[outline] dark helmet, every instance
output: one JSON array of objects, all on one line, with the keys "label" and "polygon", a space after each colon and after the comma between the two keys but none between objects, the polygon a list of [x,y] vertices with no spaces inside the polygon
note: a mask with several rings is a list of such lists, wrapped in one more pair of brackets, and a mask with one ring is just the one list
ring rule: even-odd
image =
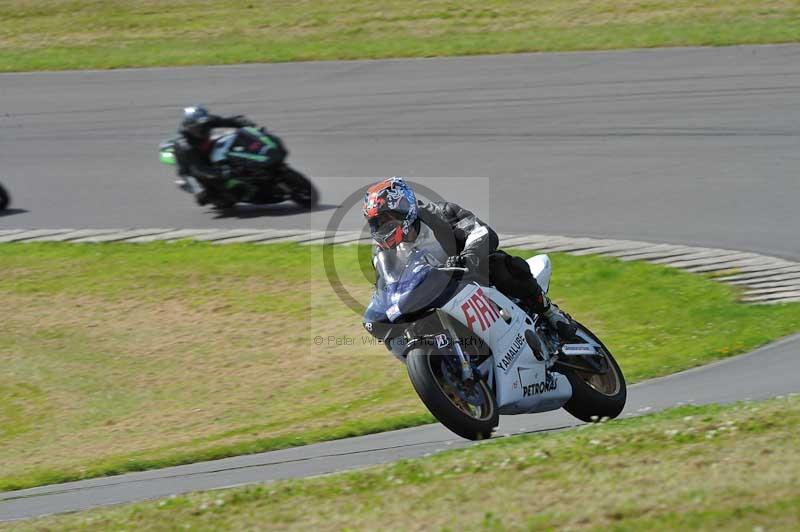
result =
[{"label": "dark helmet", "polygon": [[369,188],[365,195],[363,207],[363,214],[369,224],[372,237],[380,248],[387,249],[392,249],[404,241],[413,241],[418,233],[418,214],[417,201],[413,190],[399,177],[393,177],[379,182]]},{"label": "dark helmet", "polygon": [[207,137],[209,132],[206,126],[210,115],[206,108],[200,106],[184,107],[183,114],[183,119],[181,123],[181,130],[191,136],[200,139]]}]

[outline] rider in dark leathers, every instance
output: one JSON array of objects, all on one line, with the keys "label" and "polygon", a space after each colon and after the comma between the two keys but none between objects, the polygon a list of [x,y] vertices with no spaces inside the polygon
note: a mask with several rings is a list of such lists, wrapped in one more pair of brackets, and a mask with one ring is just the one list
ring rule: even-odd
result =
[{"label": "rider in dark leathers", "polygon": [[196,199],[202,206],[217,197],[229,203],[235,203],[243,192],[235,189],[242,184],[235,180],[231,174],[230,169],[213,165],[209,159],[213,143],[210,137],[212,132],[216,128],[239,128],[256,126],[253,122],[241,115],[229,117],[223,117],[211,114],[204,108],[199,106],[185,108],[182,122],[178,132],[180,136],[175,145],[175,153],[178,165],[178,174],[183,177],[188,175],[214,183],[220,184],[212,192],[205,191],[197,195]]},{"label": "rider in dark leathers", "polygon": [[393,249],[402,242],[414,241],[425,227],[430,230],[443,251],[444,267],[464,267],[477,281],[492,285],[506,295],[517,299],[526,312],[543,316],[564,339],[574,336],[577,328],[572,319],[549,300],[533,276],[526,261],[498,250],[499,240],[495,232],[471,212],[452,202],[418,203],[412,189],[400,178],[394,177],[375,184],[366,193],[363,212],[369,224],[376,247],[376,252]]}]

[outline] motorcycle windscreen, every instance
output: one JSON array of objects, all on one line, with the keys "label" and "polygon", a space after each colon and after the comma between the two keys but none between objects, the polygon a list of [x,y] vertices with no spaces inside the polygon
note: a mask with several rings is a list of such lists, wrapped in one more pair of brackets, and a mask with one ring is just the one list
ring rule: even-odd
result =
[{"label": "motorcycle windscreen", "polygon": [[375,257],[375,265],[379,281],[376,294],[381,301],[388,319],[393,322],[398,320],[403,316],[411,317],[430,308],[452,292],[453,277],[448,273],[440,271],[432,265],[438,263],[428,252],[402,244],[395,249],[382,251]]}]

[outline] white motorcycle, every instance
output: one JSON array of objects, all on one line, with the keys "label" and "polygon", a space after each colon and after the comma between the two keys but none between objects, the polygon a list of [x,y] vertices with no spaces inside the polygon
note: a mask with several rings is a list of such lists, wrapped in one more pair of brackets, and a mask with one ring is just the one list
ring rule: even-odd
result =
[{"label": "white motorcycle", "polygon": [[[430,412],[451,431],[465,438],[475,440],[489,438],[499,422],[499,415],[543,412],[563,408],[578,419],[589,422],[618,417],[625,405],[626,385],[622,372],[610,352],[592,332],[579,323],[576,338],[562,340],[544,319],[530,316],[513,301],[494,288],[468,281],[463,269],[438,267],[439,261],[428,251],[403,242],[396,250],[380,253],[374,258],[379,282],[365,316],[365,327],[375,336],[388,343],[393,353],[405,362],[414,388]],[[540,286],[546,292],[549,287],[551,264],[547,255],[538,255],[527,260]]]}]

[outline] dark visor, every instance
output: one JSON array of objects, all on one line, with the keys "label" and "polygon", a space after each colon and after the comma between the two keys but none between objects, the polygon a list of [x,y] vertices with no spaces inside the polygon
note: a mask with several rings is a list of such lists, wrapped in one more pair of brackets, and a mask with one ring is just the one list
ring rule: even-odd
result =
[{"label": "dark visor", "polygon": [[398,213],[390,212],[384,212],[375,217],[370,218],[368,221],[372,235],[376,238],[384,239],[390,236],[394,233],[398,226],[402,225],[403,220]]}]

